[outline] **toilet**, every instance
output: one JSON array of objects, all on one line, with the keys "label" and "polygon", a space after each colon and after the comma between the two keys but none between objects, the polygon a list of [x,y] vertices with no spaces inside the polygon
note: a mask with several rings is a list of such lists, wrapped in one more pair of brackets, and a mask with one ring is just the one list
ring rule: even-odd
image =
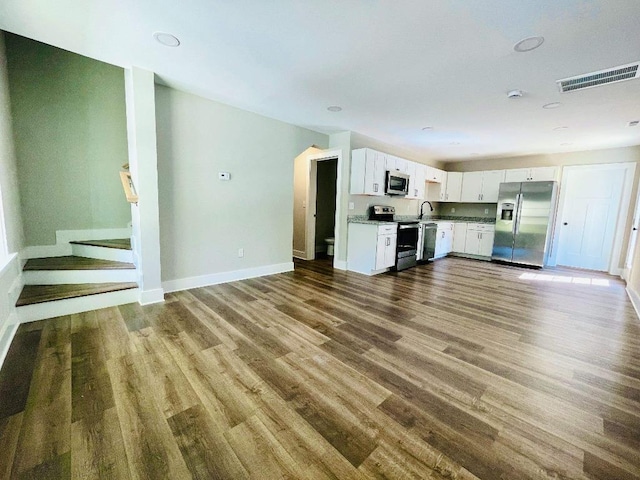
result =
[{"label": "toilet", "polygon": [[335,239],[334,237],[330,237],[325,239],[325,243],[327,244],[327,255],[329,256],[333,256],[334,254],[334,249]]}]

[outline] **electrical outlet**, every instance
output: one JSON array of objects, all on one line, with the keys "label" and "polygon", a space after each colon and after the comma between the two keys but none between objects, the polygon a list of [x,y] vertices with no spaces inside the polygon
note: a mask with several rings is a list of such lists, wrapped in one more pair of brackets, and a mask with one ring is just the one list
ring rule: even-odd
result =
[{"label": "electrical outlet", "polygon": [[353,202],[349,202],[348,205],[348,209],[350,210],[354,210],[355,208],[355,203]]},{"label": "electrical outlet", "polygon": [[230,173],[228,172],[218,172],[218,179],[223,181],[227,181],[230,180]]},{"label": "electrical outlet", "polygon": [[451,213],[455,213],[455,207],[452,207],[451,209]]},{"label": "electrical outlet", "polygon": [[244,250],[243,248],[239,248],[238,251],[238,256],[239,258],[243,258],[244,256]]},{"label": "electrical outlet", "polygon": [[489,209],[484,209],[484,213],[487,214],[489,213]]}]

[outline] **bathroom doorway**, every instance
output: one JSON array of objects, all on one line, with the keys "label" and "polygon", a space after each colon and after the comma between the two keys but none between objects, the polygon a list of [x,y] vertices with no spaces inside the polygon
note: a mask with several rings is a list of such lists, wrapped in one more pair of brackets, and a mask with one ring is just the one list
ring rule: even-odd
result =
[{"label": "bathroom doorway", "polygon": [[337,158],[332,158],[319,161],[317,161],[316,176],[316,194],[315,217],[315,240],[314,249],[316,258],[330,258],[334,256],[335,236],[335,223],[337,183]]}]

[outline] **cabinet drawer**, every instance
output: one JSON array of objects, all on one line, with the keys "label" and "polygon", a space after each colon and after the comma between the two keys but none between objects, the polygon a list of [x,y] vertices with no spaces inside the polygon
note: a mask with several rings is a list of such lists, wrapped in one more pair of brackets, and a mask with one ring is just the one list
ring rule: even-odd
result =
[{"label": "cabinet drawer", "polygon": [[467,229],[470,230],[484,232],[494,232],[495,230],[495,225],[491,224],[477,223],[468,223]]},{"label": "cabinet drawer", "polygon": [[390,234],[397,233],[397,225],[395,224],[390,224],[388,225],[379,225],[378,228],[378,235],[385,235]]}]

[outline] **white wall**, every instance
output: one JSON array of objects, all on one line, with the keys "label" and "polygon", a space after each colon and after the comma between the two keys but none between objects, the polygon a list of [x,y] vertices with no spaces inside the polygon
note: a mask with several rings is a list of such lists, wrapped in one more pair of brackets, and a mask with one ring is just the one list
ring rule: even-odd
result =
[{"label": "white wall", "polygon": [[4,358],[16,326],[16,320],[14,316],[16,296],[19,292],[20,264],[16,252],[20,251],[23,245],[23,230],[21,217],[14,146],[7,73],[7,65],[4,42],[4,34],[0,31],[0,186],[2,205],[0,206],[4,214],[4,224],[0,230],[6,230],[6,252],[0,251],[0,366]]},{"label": "white wall", "polygon": [[[157,125],[162,278],[166,291],[240,277],[242,269],[257,273],[291,268],[293,228],[293,159],[312,144],[325,148],[328,142],[328,136],[162,86],[156,86],[156,109]],[[231,172],[231,181],[218,181],[218,172]],[[244,258],[238,258],[238,248],[244,248]]]},{"label": "white wall", "polygon": [[294,161],[294,199],[293,214],[294,218],[293,243],[293,250],[297,256],[303,257],[306,249],[306,232],[307,210],[306,204],[309,186],[309,171],[310,167],[309,156],[310,155],[320,152],[321,150],[314,147],[310,147],[296,157]]}]

